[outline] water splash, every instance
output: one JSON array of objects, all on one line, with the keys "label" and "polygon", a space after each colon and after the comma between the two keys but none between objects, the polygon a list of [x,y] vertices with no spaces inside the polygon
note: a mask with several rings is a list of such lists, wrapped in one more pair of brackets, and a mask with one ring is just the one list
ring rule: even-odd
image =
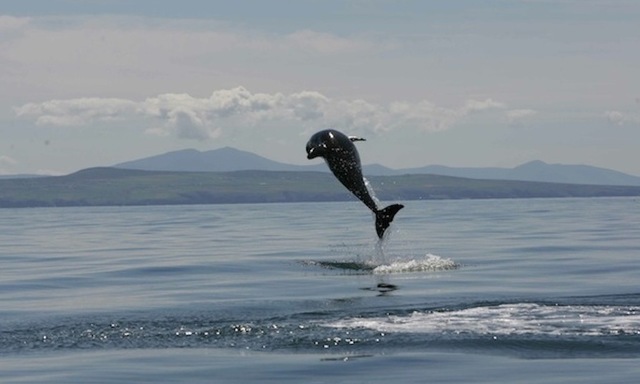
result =
[{"label": "water splash", "polygon": [[629,335],[640,335],[640,307],[632,306],[547,305],[531,303],[516,303],[491,306],[483,306],[447,311],[416,311],[407,315],[346,319],[328,323],[324,326],[336,328],[359,328],[370,329],[380,332],[394,332],[428,334],[472,334],[505,336],[510,335],[584,336]]},{"label": "water splash", "polygon": [[450,259],[427,253],[423,259],[414,259],[403,261],[399,260],[388,264],[377,265],[373,270],[373,274],[387,274],[398,273],[421,272],[428,272],[450,270],[459,268],[459,264]]},{"label": "water splash", "polygon": [[426,254],[422,259],[397,260],[387,264],[370,261],[355,261],[351,260],[339,261],[323,261],[307,260],[301,261],[302,264],[330,269],[349,271],[356,273],[370,273],[376,275],[385,275],[416,272],[431,272],[452,270],[460,267],[461,265],[450,259],[431,254]]}]

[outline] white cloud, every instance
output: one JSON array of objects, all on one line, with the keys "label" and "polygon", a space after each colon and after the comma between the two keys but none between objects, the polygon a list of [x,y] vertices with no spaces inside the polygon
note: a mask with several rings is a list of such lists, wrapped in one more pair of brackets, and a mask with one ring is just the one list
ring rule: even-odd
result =
[{"label": "white cloud", "polygon": [[621,125],[624,123],[625,118],[623,114],[621,112],[617,111],[610,110],[605,112],[605,116],[610,122],[614,124]]},{"label": "white cloud", "polygon": [[318,32],[311,30],[302,30],[289,34],[284,39],[284,46],[292,47],[315,53],[328,54],[353,53],[357,51],[362,52],[370,50],[377,46],[374,42],[353,37],[350,38],[337,36],[332,34]]},{"label": "white cloud", "polygon": [[241,127],[251,128],[273,120],[286,125],[300,125],[304,128],[332,127],[360,133],[382,132],[403,128],[412,128],[423,131],[439,131],[449,129],[467,115],[483,111],[504,109],[504,104],[491,99],[466,101],[459,109],[442,107],[425,100],[417,102],[393,102],[386,105],[376,104],[361,99],[347,100],[332,99],[316,91],[303,91],[289,94],[277,93],[253,93],[242,86],[230,89],[215,90],[209,97],[200,98],[184,93],[165,93],[139,101],[116,98],[83,98],[47,101],[40,103],[29,103],[13,109],[18,117],[33,119],[38,125],[72,126],[90,125],[95,122],[124,120],[142,117],[154,122],[154,127],[146,129],[148,133],[166,136],[174,135],[180,138],[204,140],[220,136],[225,129]]},{"label": "white cloud", "polygon": [[6,15],[0,15],[0,31],[6,32],[10,30],[15,30],[27,25],[32,19],[25,17],[17,17]]},{"label": "white cloud", "polygon": [[0,174],[9,174],[14,173],[10,170],[14,169],[14,166],[18,164],[18,161],[11,157],[6,155],[0,155]]},{"label": "white cloud", "polygon": [[7,165],[13,165],[17,164],[17,161],[11,157],[6,155],[0,155],[0,165],[4,164]]},{"label": "white cloud", "polygon": [[507,118],[510,124],[520,120],[533,116],[537,114],[537,111],[530,109],[515,109],[511,110],[508,110],[506,113]]},{"label": "white cloud", "polygon": [[610,123],[621,126],[627,124],[640,124],[640,115],[636,114],[625,113],[615,110],[609,110],[604,113],[604,115]]},{"label": "white cloud", "polygon": [[288,95],[277,93],[272,94],[262,93],[252,93],[243,87],[214,91],[209,98],[199,98],[184,94],[163,94],[147,99],[139,105],[138,109],[145,117],[153,117],[165,122],[164,128],[156,128],[150,132],[166,135],[173,131],[181,138],[196,139],[205,139],[218,137],[222,132],[223,127],[240,126],[254,127],[264,121],[271,120],[304,121],[321,119],[323,115],[323,106],[329,100],[319,93],[305,91]]},{"label": "white cloud", "polygon": [[56,100],[52,100],[40,103],[29,103],[19,107],[15,107],[14,111],[18,117],[32,117],[36,118],[36,123],[40,125],[56,125],[63,126],[80,125],[87,124],[93,121],[105,121],[119,119],[123,118],[132,112],[136,110],[136,103],[130,100],[114,98],[77,98],[79,99]]},{"label": "white cloud", "polygon": [[505,104],[500,102],[495,101],[489,98],[484,100],[468,100],[465,105],[461,112],[465,114],[491,109],[497,109],[505,108]]}]

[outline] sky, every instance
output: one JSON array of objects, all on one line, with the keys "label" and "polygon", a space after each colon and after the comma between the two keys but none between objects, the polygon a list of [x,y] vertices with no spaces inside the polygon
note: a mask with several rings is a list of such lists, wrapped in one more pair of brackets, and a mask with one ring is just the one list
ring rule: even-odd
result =
[{"label": "sky", "polygon": [[208,150],[229,146],[290,164],[308,164],[304,144],[315,131],[332,128],[368,139],[358,144],[362,162],[401,168],[438,164],[459,167],[513,167],[535,159],[551,163],[594,165],[640,176],[640,2],[633,0],[522,0],[494,1],[362,0],[178,1],[156,0],[0,0],[0,174],[66,174],[89,167],[104,166],[187,148]]}]

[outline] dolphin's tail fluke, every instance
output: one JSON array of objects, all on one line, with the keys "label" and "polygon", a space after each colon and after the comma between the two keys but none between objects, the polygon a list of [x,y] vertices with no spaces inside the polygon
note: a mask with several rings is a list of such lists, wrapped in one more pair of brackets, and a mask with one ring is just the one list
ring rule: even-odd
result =
[{"label": "dolphin's tail fluke", "polygon": [[376,212],[375,215],[376,216],[375,223],[376,231],[379,238],[382,239],[385,231],[390,225],[398,211],[404,207],[403,205],[399,204],[394,204]]}]

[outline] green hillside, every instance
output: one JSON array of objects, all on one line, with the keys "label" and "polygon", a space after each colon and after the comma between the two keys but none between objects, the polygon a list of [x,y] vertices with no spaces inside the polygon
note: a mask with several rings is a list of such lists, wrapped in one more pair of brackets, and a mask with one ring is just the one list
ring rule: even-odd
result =
[{"label": "green hillside", "polygon": [[[289,202],[322,201],[340,201],[356,199],[343,188],[331,174],[320,172],[280,172],[258,171],[216,172],[159,172],[128,170],[109,168],[92,168],[65,176],[0,180],[0,207],[144,205]],[[578,185],[570,184],[468,179],[444,176],[414,175],[369,177],[378,197],[384,201],[397,201],[427,199],[564,197],[623,196],[640,196],[640,187]]]}]

